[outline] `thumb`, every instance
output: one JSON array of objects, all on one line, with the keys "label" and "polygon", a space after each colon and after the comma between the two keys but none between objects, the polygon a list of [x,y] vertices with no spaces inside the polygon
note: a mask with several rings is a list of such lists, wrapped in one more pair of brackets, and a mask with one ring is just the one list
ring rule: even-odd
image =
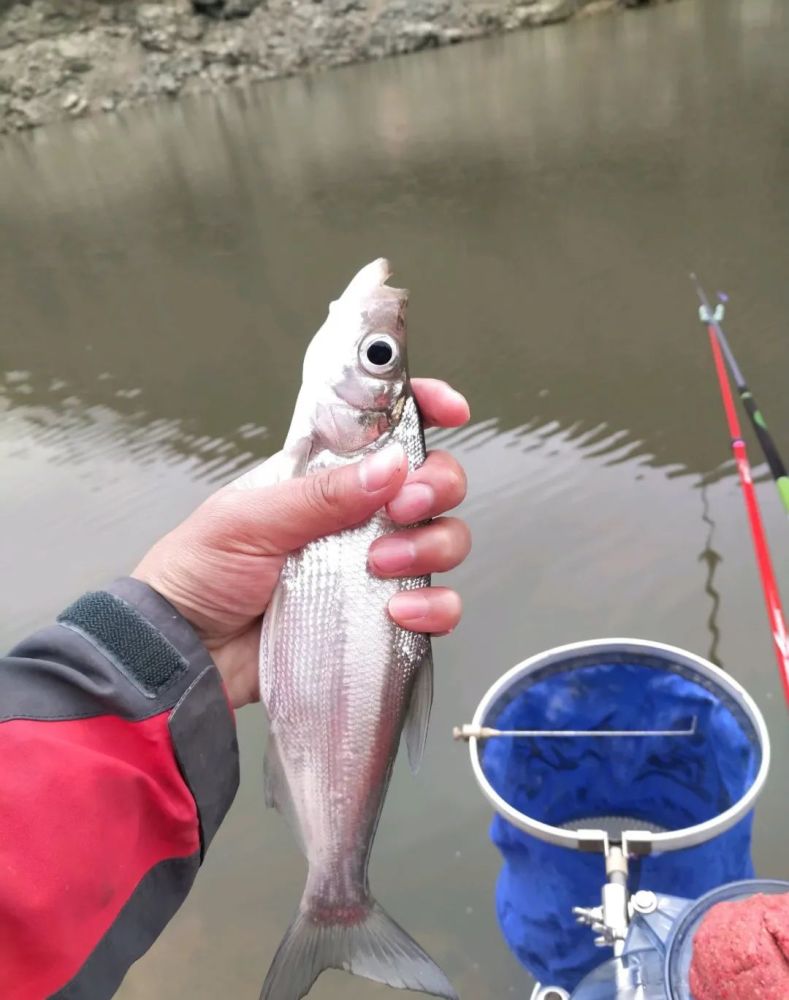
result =
[{"label": "thumb", "polygon": [[299,549],[312,540],[360,524],[388,503],[399,491],[408,473],[408,463],[402,445],[393,444],[364,458],[361,462],[286,481],[260,489],[223,491],[224,531],[233,533],[235,540],[249,543],[267,554],[284,554]]}]

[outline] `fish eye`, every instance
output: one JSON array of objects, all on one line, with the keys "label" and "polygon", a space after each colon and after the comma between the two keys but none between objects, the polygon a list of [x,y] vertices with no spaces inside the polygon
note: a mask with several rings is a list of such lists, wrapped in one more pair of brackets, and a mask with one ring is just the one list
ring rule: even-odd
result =
[{"label": "fish eye", "polygon": [[360,358],[362,366],[369,374],[376,375],[388,374],[397,364],[399,353],[398,344],[387,334],[377,333],[369,336],[363,341],[360,351]]},{"label": "fish eye", "polygon": [[367,346],[366,353],[367,360],[372,364],[376,366],[383,366],[389,363],[393,356],[393,351],[391,346],[387,341],[381,340],[376,340]]}]

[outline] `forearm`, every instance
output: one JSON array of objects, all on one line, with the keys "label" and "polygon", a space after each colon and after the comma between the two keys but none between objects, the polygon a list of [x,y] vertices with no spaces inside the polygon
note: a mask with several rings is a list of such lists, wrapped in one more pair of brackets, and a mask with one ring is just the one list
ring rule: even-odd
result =
[{"label": "forearm", "polygon": [[77,601],[51,626],[25,640],[0,662],[0,953],[4,1000],[39,1000],[49,996],[96,1000],[113,995],[129,966],[148,949],[186,897],[206,849],[233,799],[238,783],[238,755],[233,718],[217,670],[191,627],[155,592],[138,581],[128,579]]}]

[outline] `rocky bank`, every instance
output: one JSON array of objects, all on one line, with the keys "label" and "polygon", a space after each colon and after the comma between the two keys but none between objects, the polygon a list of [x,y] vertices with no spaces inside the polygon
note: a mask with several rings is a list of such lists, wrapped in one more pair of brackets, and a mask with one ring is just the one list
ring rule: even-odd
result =
[{"label": "rocky bank", "polygon": [[454,43],[495,33],[547,24],[598,11],[643,5],[649,0],[164,0],[142,3],[131,0],[0,0],[0,133],[39,126],[53,120],[120,108],[137,102],[236,83],[273,78]]}]

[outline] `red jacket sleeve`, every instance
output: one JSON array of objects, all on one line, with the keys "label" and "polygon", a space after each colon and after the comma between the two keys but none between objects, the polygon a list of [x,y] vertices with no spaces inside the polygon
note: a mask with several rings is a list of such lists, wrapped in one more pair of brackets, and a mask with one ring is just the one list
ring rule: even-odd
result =
[{"label": "red jacket sleeve", "polygon": [[101,1000],[113,996],[130,965],[150,947],[187,895],[209,843],[234,798],[238,783],[238,753],[234,721],[218,672],[193,630],[164,599],[140,582],[128,578],[101,592],[85,595],[63,613],[56,624],[28,638],[0,662],[0,995],[3,1000]]}]

